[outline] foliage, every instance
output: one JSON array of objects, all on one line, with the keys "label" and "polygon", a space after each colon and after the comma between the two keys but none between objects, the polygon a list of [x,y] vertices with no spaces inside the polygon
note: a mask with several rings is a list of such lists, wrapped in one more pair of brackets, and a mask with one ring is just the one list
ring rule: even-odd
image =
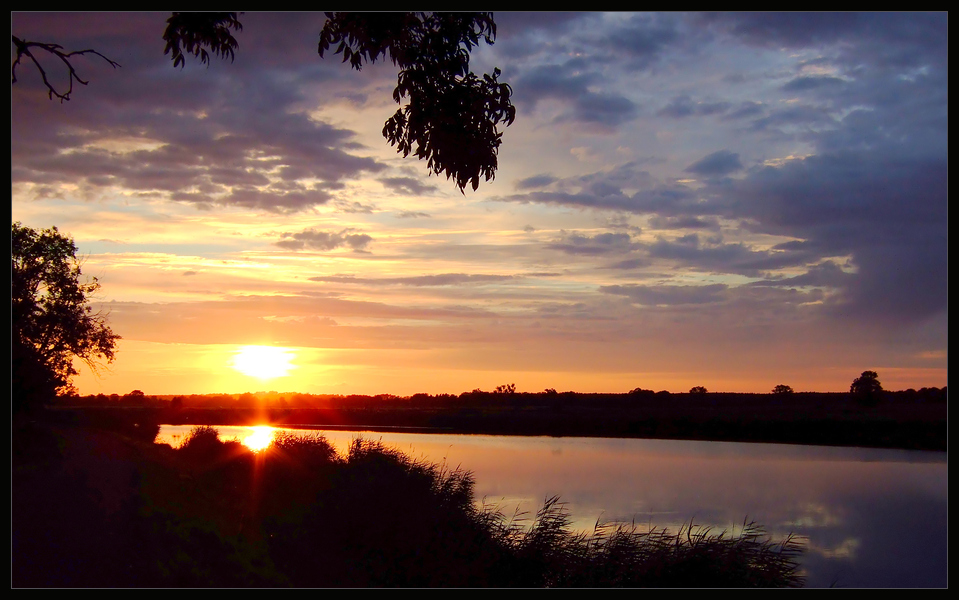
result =
[{"label": "foliage", "polygon": [[874,371],[864,371],[861,375],[853,381],[850,387],[850,393],[854,395],[859,401],[867,405],[874,404],[878,401],[883,391],[881,384],[878,379],[878,374]]},{"label": "foliage", "polygon": [[207,425],[200,425],[190,430],[180,447],[180,451],[186,454],[195,455],[208,454],[221,447],[220,438],[220,432],[214,427]]},{"label": "foliage", "polygon": [[[279,437],[274,445],[255,455],[237,442],[220,442],[213,427],[194,428],[189,441],[176,451],[163,444],[130,443],[126,437],[102,430],[56,429],[63,442],[60,452],[50,453],[52,442],[33,424],[28,436],[20,435],[14,459],[14,502],[12,582],[15,586],[106,587],[689,587],[757,587],[801,585],[797,557],[802,547],[792,536],[774,544],[760,527],[746,523],[739,535],[715,534],[689,524],[677,533],[598,523],[593,533],[572,531],[564,504],[555,496],[528,523],[521,512],[508,517],[493,506],[475,503],[472,473],[422,461],[373,441],[355,440],[344,458],[338,458],[323,436]],[[42,445],[43,455],[23,447]],[[108,495],[117,499],[110,507],[103,501]]]},{"label": "foliage", "polygon": [[[503,137],[497,126],[513,124],[516,112],[510,98],[513,92],[508,84],[499,82],[500,69],[480,77],[469,70],[469,52],[482,41],[492,45],[496,35],[496,26],[491,13],[437,12],[343,13],[327,13],[328,19],[321,32],[318,52],[321,59],[332,45],[355,70],[386,56],[400,69],[392,98],[398,103],[409,102],[386,121],[382,133],[400,154],[425,159],[431,174],[444,174],[463,192],[468,184],[475,192],[481,179],[493,180],[498,164],[497,153]],[[163,53],[171,55],[174,67],[185,65],[185,56],[191,54],[208,66],[212,55],[233,59],[239,44],[231,31],[243,31],[237,12],[173,12],[162,38],[167,43]],[[77,75],[71,57],[91,53],[105,59],[115,68],[118,64],[93,49],[64,53],[59,45],[22,40],[13,36],[18,53],[11,69],[16,84],[16,69],[24,55],[32,60],[41,74],[51,99],[69,100],[74,80],[86,85]],[[55,90],[30,48],[41,49],[58,57],[69,70],[70,89],[64,94]]]},{"label": "foliage", "polygon": [[690,389],[689,393],[692,394],[705,394],[709,391],[703,386],[695,386]]},{"label": "foliage", "polygon": [[508,384],[500,385],[496,387],[493,393],[498,394],[502,394],[511,395],[515,394],[516,390],[516,385],[512,383]]},{"label": "foliage", "polygon": [[773,394],[784,395],[795,393],[794,392],[790,385],[780,384],[775,386],[775,387],[772,391]]},{"label": "foliage", "polygon": [[482,176],[487,182],[494,178],[502,133],[496,128],[500,122],[510,125],[515,118],[515,110],[510,101],[512,90],[508,84],[498,82],[499,69],[479,77],[469,71],[469,52],[482,40],[491,45],[495,39],[496,27],[491,13],[327,13],[328,19],[321,33],[318,51],[321,58],[332,45],[354,69],[360,70],[364,62],[372,63],[385,55],[400,69],[392,98],[399,104],[408,97],[409,103],[386,122],[382,133],[404,158],[412,152],[417,158],[427,159],[429,170],[435,174],[446,174],[462,192],[468,184],[476,191]]},{"label": "foliage", "polygon": [[185,64],[184,52],[199,57],[202,63],[209,65],[210,58],[207,46],[213,54],[225,59],[228,55],[233,62],[238,44],[230,30],[242,31],[242,27],[235,12],[173,12],[171,17],[167,20],[167,27],[162,37],[167,43],[163,54],[171,54],[174,65],[182,68]]},{"label": "foliage", "polygon": [[118,337],[107,324],[105,314],[94,312],[89,302],[100,286],[95,276],[85,283],[81,282],[80,262],[76,257],[77,249],[72,239],[59,233],[56,227],[36,231],[17,222],[12,225],[12,348],[13,400],[15,409],[49,402],[56,393],[71,390],[70,378],[78,373],[72,361],[77,357],[95,372],[100,368],[99,360],[112,361]]}]

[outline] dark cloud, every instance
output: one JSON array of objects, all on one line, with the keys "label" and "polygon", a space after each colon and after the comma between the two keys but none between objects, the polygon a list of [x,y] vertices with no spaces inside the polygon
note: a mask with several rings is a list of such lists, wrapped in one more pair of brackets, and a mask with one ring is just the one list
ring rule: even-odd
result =
[{"label": "dark cloud", "polygon": [[343,283],[369,285],[394,285],[424,287],[430,287],[464,285],[478,285],[496,283],[512,280],[515,276],[507,275],[448,273],[442,274],[404,277],[384,278],[366,278],[347,276],[320,276],[308,278],[310,281],[334,283]]},{"label": "dark cloud", "polygon": [[672,49],[690,33],[680,30],[681,19],[669,13],[636,13],[604,31],[602,37],[593,42],[600,48],[605,49],[607,57],[614,57],[623,62],[626,68],[632,70],[645,70],[656,64],[668,50]]},{"label": "dark cloud", "polygon": [[842,312],[858,318],[877,318],[908,321],[930,316],[946,309],[947,201],[947,166],[945,160],[912,160],[896,157],[885,157],[875,151],[819,155],[789,162],[781,167],[767,167],[750,172],[742,181],[716,190],[716,206],[725,205],[731,214],[751,220],[757,230],[802,238],[823,257],[850,255],[856,268],[855,276],[848,279],[842,297]]},{"label": "dark cloud", "polygon": [[388,189],[397,194],[411,196],[416,196],[429,195],[435,193],[437,189],[436,186],[424,184],[418,179],[411,177],[386,177],[378,180]]},{"label": "dark cloud", "polygon": [[660,286],[651,286],[632,284],[626,285],[600,286],[600,292],[628,297],[632,303],[647,306],[670,305],[708,304],[726,300],[728,286],[724,284],[713,284],[697,286],[664,285]]},{"label": "dark cloud", "polygon": [[603,267],[609,269],[614,269],[629,270],[648,266],[652,264],[652,261],[647,257],[636,257],[614,262]]},{"label": "dark cloud", "polygon": [[371,214],[375,211],[376,207],[370,204],[366,204],[356,201],[337,200],[334,203],[338,212],[354,214]]},{"label": "dark cloud", "polygon": [[558,180],[558,178],[549,174],[541,174],[522,179],[514,183],[514,187],[519,190],[523,190],[547,187],[554,182]]},{"label": "dark cloud", "polygon": [[288,250],[318,250],[327,251],[346,246],[357,252],[365,250],[368,244],[373,241],[372,237],[366,234],[349,233],[353,230],[347,229],[336,232],[318,231],[311,228],[295,233],[282,233],[279,240],[275,245]]},{"label": "dark cloud", "polygon": [[682,216],[670,217],[653,216],[650,220],[650,225],[656,229],[701,229],[719,231],[720,227],[719,219],[712,217]]},{"label": "dark cloud", "polygon": [[685,267],[705,272],[730,273],[752,276],[759,276],[766,272],[784,268],[804,265],[811,257],[809,253],[798,251],[777,251],[755,250],[745,243],[723,243],[722,238],[717,236],[703,240],[698,234],[692,233],[671,241],[661,239],[648,245],[648,254],[652,258],[678,261]]},{"label": "dark cloud", "polygon": [[696,201],[696,195],[687,187],[679,184],[658,186],[651,189],[641,190],[630,196],[609,182],[598,181],[590,184],[588,189],[583,189],[579,192],[539,191],[491,198],[495,200],[525,203],[531,202],[571,207],[618,211],[639,214],[650,214],[657,213],[668,216],[694,214],[710,214],[710,210],[707,206]]},{"label": "dark cloud", "polygon": [[689,166],[683,171],[699,175],[709,177],[727,175],[744,168],[739,159],[739,154],[726,150],[721,150],[710,154]]},{"label": "dark cloud", "polygon": [[743,101],[735,108],[730,110],[724,117],[726,119],[731,120],[754,117],[758,117],[764,113],[764,107],[763,103],[755,101]]},{"label": "dark cloud", "polygon": [[790,105],[780,108],[771,108],[763,116],[752,121],[750,126],[753,131],[776,131],[784,134],[788,137],[794,137],[793,130],[809,131],[815,128],[835,127],[839,124],[827,107],[807,104]]},{"label": "dark cloud", "polygon": [[74,14],[43,18],[43,32],[28,14],[16,17],[14,29],[72,48],[93,47],[121,63],[123,68],[107,72],[84,56],[76,64],[92,83],[74,91],[74,99],[63,105],[37,99],[44,94],[37,74],[24,70],[12,92],[12,101],[19,118],[13,121],[11,136],[14,162],[13,181],[75,185],[86,195],[114,185],[204,206],[229,205],[285,212],[299,210],[329,201],[343,181],[383,171],[386,166],[364,155],[352,132],[312,118],[306,113],[305,94],[319,83],[329,81],[336,65],[315,57],[315,30],[307,25],[323,16],[295,20],[291,15],[268,17],[245,15],[236,62],[214,60],[207,69],[189,62],[184,69],[174,69],[158,43],[167,14],[133,15]]},{"label": "dark cloud", "polygon": [[567,254],[580,255],[604,255],[612,253],[620,253],[629,252],[633,247],[631,236],[626,233],[603,233],[590,236],[577,233],[563,231],[559,240],[548,245],[549,249],[558,250]]},{"label": "dark cloud", "polygon": [[843,79],[831,76],[799,76],[784,84],[782,90],[789,92],[807,91],[818,89],[825,87],[833,87],[841,85],[845,83]]},{"label": "dark cloud", "polygon": [[867,63],[882,68],[900,68],[907,65],[930,60],[941,67],[946,64],[948,19],[946,11],[922,13],[910,12],[733,12],[690,15],[691,19],[726,32],[749,44],[767,47],[787,48],[832,46],[838,50],[840,61],[852,67]]},{"label": "dark cloud", "polygon": [[750,283],[749,286],[762,287],[815,287],[842,288],[848,285],[855,275],[844,271],[841,266],[832,261],[826,261],[809,268],[805,273],[796,276],[762,280]]},{"label": "dark cloud", "polygon": [[397,218],[405,219],[412,218],[431,218],[430,214],[424,212],[414,211],[402,211],[396,214]]},{"label": "dark cloud", "polygon": [[561,121],[569,121],[613,127],[634,119],[638,113],[637,105],[626,97],[615,93],[594,91],[590,86],[602,80],[602,74],[583,72],[574,68],[569,63],[561,65],[556,64],[536,66],[519,75],[512,84],[516,103],[526,110],[533,111],[541,100],[552,99],[562,101],[569,109],[557,118]]},{"label": "dark cloud", "polygon": [[658,116],[677,118],[683,118],[691,116],[705,116],[725,113],[733,106],[728,102],[721,101],[707,102],[696,102],[688,95],[684,94],[675,97],[665,106],[657,112]]}]

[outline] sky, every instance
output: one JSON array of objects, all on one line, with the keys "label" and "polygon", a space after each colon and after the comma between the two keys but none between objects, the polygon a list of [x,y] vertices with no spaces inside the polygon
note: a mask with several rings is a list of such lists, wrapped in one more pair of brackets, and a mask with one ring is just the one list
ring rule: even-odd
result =
[{"label": "sky", "polygon": [[[324,13],[243,13],[235,60],[188,61],[181,69],[163,54],[166,13],[11,13],[13,35],[74,50],[92,48],[120,64],[116,69],[92,54],[73,59],[80,78],[68,103],[49,99],[36,69],[23,63],[11,88],[12,220],[34,228],[56,227],[75,239],[85,274],[102,284],[93,302],[120,337],[115,361],[93,373],[84,367],[74,383],[81,394],[144,392],[148,394],[232,393],[273,390],[324,394],[455,393],[513,383],[518,391],[626,392],[632,389],[767,392],[780,383],[801,391],[845,391],[862,370],[875,370],[886,390],[947,384],[947,13],[495,13],[496,42],[473,50],[470,66],[479,75],[499,68],[512,89],[517,119],[504,130],[495,179],[463,193],[414,157],[403,158],[381,135],[383,124],[399,108],[392,97],[397,71],[389,61],[354,71],[337,56],[316,54]],[[277,371],[239,370],[245,346],[272,346],[289,361]],[[67,71],[48,58],[43,63],[54,86],[65,87]]]}]

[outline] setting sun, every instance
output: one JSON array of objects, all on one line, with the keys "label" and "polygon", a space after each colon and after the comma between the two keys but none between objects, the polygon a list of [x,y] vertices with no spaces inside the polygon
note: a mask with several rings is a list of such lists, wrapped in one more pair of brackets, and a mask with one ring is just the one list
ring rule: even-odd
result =
[{"label": "setting sun", "polygon": [[238,349],[231,364],[232,368],[246,375],[263,380],[287,376],[294,367],[291,362],[295,357],[295,353],[286,348],[250,345],[252,346],[243,346]]}]

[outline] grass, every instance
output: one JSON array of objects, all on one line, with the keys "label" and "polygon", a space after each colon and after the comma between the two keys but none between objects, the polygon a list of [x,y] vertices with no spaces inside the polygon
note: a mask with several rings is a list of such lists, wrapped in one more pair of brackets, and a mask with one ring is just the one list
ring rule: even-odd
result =
[{"label": "grass", "polygon": [[[34,424],[14,431],[13,586],[122,587],[785,587],[802,585],[797,560],[802,547],[792,536],[775,544],[760,527],[749,522],[735,535],[689,524],[673,534],[663,530],[640,531],[633,525],[597,525],[592,532],[573,532],[565,505],[557,498],[550,498],[528,523],[519,515],[507,516],[494,507],[476,505],[472,473],[415,459],[377,442],[356,439],[341,457],[321,434],[280,434],[271,446],[255,454],[236,441],[221,442],[212,427],[196,427],[178,450],[130,436],[127,429],[98,430]],[[30,449],[37,444],[56,449],[52,452]]]}]

